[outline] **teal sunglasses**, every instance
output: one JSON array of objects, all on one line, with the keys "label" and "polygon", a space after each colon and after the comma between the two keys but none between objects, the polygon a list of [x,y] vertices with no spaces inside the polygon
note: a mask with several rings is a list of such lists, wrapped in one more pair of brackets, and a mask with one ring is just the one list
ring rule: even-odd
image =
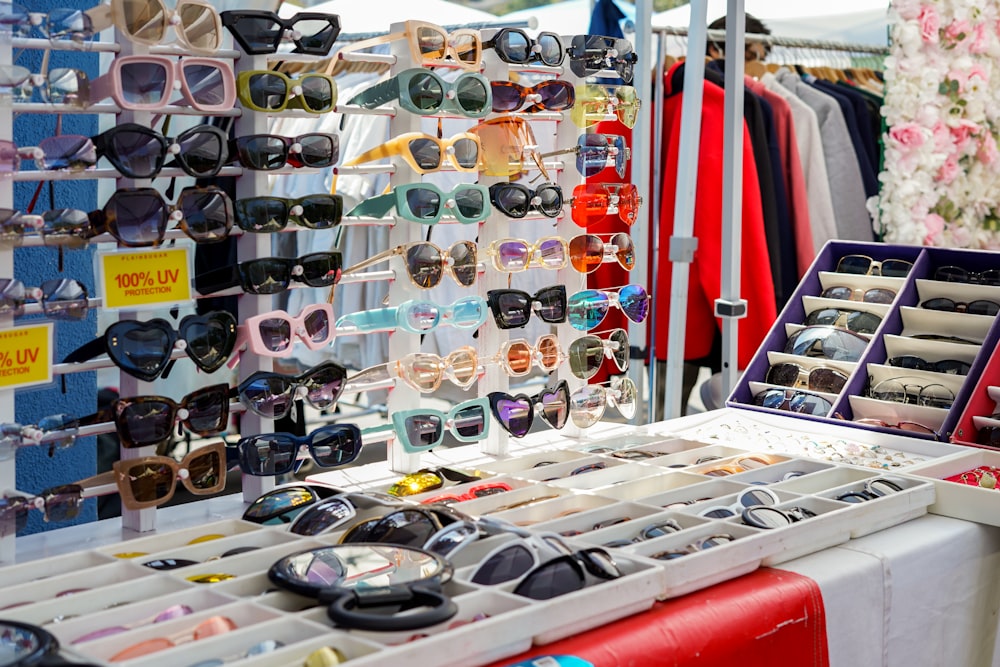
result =
[{"label": "teal sunglasses", "polygon": [[398,306],[351,313],[341,316],[336,323],[337,329],[349,329],[338,333],[342,335],[349,335],[354,332],[363,333],[384,330],[401,330],[416,334],[423,334],[443,325],[464,329],[478,329],[486,320],[488,309],[486,301],[480,296],[467,296],[459,299],[449,305],[441,305],[422,300],[411,300],[403,302]]},{"label": "teal sunglasses", "polygon": [[449,430],[455,439],[465,444],[482,440],[488,436],[490,428],[490,406],[488,398],[477,398],[457,404],[447,413],[434,409],[418,409],[393,412],[391,426],[406,453],[419,453],[440,445],[444,438],[445,431]]},{"label": "teal sunglasses", "polygon": [[461,224],[473,224],[485,221],[491,213],[489,190],[484,186],[476,184],[458,184],[448,194],[431,183],[414,183],[395,187],[393,192],[370,198],[360,203],[349,212],[349,216],[363,216],[381,218],[386,216],[394,207],[398,215],[412,222],[429,225],[437,224],[445,214],[451,215]]},{"label": "teal sunglasses", "polygon": [[471,118],[482,118],[492,112],[492,91],[489,79],[477,72],[464,72],[452,82],[447,82],[430,70],[423,68],[413,68],[404,71],[357,94],[347,104],[356,104],[369,110],[398,99],[401,107],[412,113],[426,115],[447,112]]}]

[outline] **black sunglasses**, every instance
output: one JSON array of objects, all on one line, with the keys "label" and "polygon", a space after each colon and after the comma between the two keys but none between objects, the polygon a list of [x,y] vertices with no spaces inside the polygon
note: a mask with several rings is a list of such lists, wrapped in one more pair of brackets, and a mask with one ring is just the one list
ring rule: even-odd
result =
[{"label": "black sunglasses", "polygon": [[343,199],[341,195],[321,194],[313,194],[294,199],[266,196],[238,199],[235,203],[235,219],[238,226],[245,231],[255,233],[269,233],[278,232],[286,228],[289,222],[293,222],[303,227],[311,229],[329,229],[340,223],[343,215]]},{"label": "black sunglasses", "polygon": [[890,357],[887,361],[888,365],[904,368],[958,375],[967,375],[971,369],[971,365],[960,360],[948,359],[931,362],[914,355],[898,355],[900,356]]},{"label": "black sunglasses", "polygon": [[533,396],[522,394],[512,395],[505,392],[492,392],[488,395],[491,411],[496,419],[509,434],[517,438],[524,437],[530,430],[534,417],[536,404],[541,406],[540,414],[545,422],[554,429],[560,429],[564,427],[569,416],[570,400],[570,393],[567,381],[561,380],[553,387],[544,389]]},{"label": "black sunglasses", "polygon": [[333,361],[326,361],[296,376],[266,371],[258,371],[240,383],[234,392],[248,409],[261,416],[270,419],[279,419],[288,415],[292,408],[294,402],[299,396],[301,387],[303,392],[302,396],[316,409],[321,410],[333,407],[343,391],[347,375],[347,368]]},{"label": "black sunglasses", "polygon": [[753,404],[773,409],[818,416],[826,416],[832,411],[833,407],[829,401],[821,396],[803,391],[787,389],[768,389],[753,396]]},{"label": "black sunglasses", "polygon": [[169,222],[177,219],[177,226],[196,242],[216,242],[224,239],[233,222],[233,202],[223,190],[215,186],[200,187],[188,186],[180,192],[176,204],[171,205],[157,189],[147,187],[118,189],[111,197],[102,209],[88,214],[89,228],[82,234],[86,238],[108,232],[124,247],[155,247],[163,243]]},{"label": "black sunglasses", "polygon": [[250,260],[226,267],[211,270],[195,276],[196,289],[204,295],[239,286],[248,294],[275,294],[288,289],[293,280],[303,283],[311,287],[329,287],[339,282],[342,271],[342,254],[338,251],[313,253],[296,258],[283,258],[273,257]]},{"label": "black sunglasses", "polygon": [[184,342],[183,349],[200,370],[211,373],[220,368],[233,352],[237,336],[237,323],[235,317],[227,311],[214,311],[203,315],[189,315],[183,318],[176,331],[168,321],[158,318],[145,322],[133,320],[121,320],[108,327],[101,338],[95,339],[76,349],[64,359],[62,363],[81,363],[105,352],[121,370],[141,380],[149,382],[168,374],[172,355],[179,340]]},{"label": "black sunglasses", "polygon": [[277,135],[261,134],[238,137],[230,142],[230,154],[235,155],[242,166],[254,170],[276,170],[288,165],[296,168],[305,167],[321,168],[334,165],[339,159],[339,136],[334,134],[320,133],[310,133],[292,137],[288,137]]},{"label": "black sunglasses", "polygon": [[622,573],[612,556],[602,548],[596,547],[573,551],[562,545],[570,553],[565,553],[540,565],[526,575],[513,590],[514,594],[538,600],[550,599],[584,588],[587,584],[587,573],[600,580],[611,580],[621,577]]},{"label": "black sunglasses", "polygon": [[323,499],[339,494],[342,490],[317,484],[294,484],[276,488],[260,496],[249,505],[241,517],[243,520],[264,525],[282,525],[291,523],[294,518],[304,510]]},{"label": "black sunglasses", "polygon": [[123,123],[92,138],[99,158],[105,156],[119,172],[130,178],[153,178],[164,168],[167,156],[173,154],[173,146],[178,148],[173,161],[187,174],[196,178],[214,177],[229,160],[228,137],[221,129],[210,125],[197,125],[170,139],[149,127],[133,123]]},{"label": "black sunglasses", "polygon": [[502,28],[489,40],[482,43],[483,50],[494,49],[500,59],[507,63],[516,64],[538,63],[549,66],[558,66],[562,64],[565,54],[563,46],[559,36],[551,32],[539,32],[537,38],[533,39],[522,30],[515,28]]},{"label": "black sunglasses", "polygon": [[633,81],[634,66],[638,59],[629,40],[599,35],[577,35],[572,38],[570,46],[565,51],[569,57],[571,71],[578,76],[583,77],[604,70],[615,70],[626,85]]},{"label": "black sunglasses", "polygon": [[945,297],[939,297],[923,301],[920,305],[921,308],[948,312],[957,312],[988,316],[992,317],[1000,313],[1000,303],[986,299],[979,299],[968,302],[961,302]]},{"label": "black sunglasses", "polygon": [[260,434],[244,438],[238,442],[239,466],[244,473],[255,476],[266,476],[279,475],[297,471],[301,464],[299,451],[305,448],[318,466],[329,468],[347,464],[356,459],[361,452],[362,438],[360,429],[352,424],[330,424],[320,427],[304,437],[288,433]]},{"label": "black sunglasses", "polygon": [[564,201],[561,186],[553,184],[542,184],[533,191],[520,183],[498,183],[490,186],[489,191],[492,204],[506,216],[517,219],[524,218],[530,210],[535,210],[550,218],[557,217],[562,211]]},{"label": "black sunglasses", "polygon": [[1000,270],[996,269],[991,269],[980,272],[972,271],[967,270],[961,267],[949,265],[937,268],[934,275],[935,280],[950,282],[958,282],[989,285],[1000,285]]},{"label": "black sunglasses", "polygon": [[487,301],[499,329],[521,328],[527,325],[532,311],[533,304],[539,304],[533,311],[544,321],[550,323],[560,323],[566,320],[567,300],[565,285],[555,285],[538,290],[534,296],[520,290],[508,289],[491,290],[487,292]]},{"label": "black sunglasses", "polygon": [[301,12],[290,18],[286,19],[271,11],[250,10],[237,10],[220,12],[222,23],[231,33],[244,52],[253,55],[271,54],[275,53],[288,31],[293,35],[294,53],[318,55],[327,55],[334,44],[341,30],[339,15],[314,12]]},{"label": "black sunglasses", "polygon": [[226,430],[229,414],[231,388],[226,384],[216,384],[190,393],[179,402],[160,396],[144,396],[116,399],[110,406],[79,420],[80,426],[114,421],[121,445],[128,448],[165,445],[173,437],[175,424],[179,417],[183,417],[180,421],[190,432],[203,436],[217,434]]}]

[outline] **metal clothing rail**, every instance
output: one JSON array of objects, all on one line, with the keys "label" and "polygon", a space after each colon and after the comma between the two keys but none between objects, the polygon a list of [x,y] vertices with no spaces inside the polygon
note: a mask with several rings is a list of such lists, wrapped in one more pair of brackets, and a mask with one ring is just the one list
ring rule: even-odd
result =
[{"label": "metal clothing rail", "polygon": [[[689,28],[648,26],[648,35],[688,37],[680,136],[673,231],[669,238],[669,255],[672,265],[671,294],[653,299],[651,306],[651,331],[648,349],[650,402],[649,421],[655,420],[656,373],[656,330],[661,314],[657,312],[665,297],[669,299],[669,325],[663,415],[664,420],[683,415],[682,397],[684,348],[690,265],[699,240],[692,236],[697,185],[697,168],[699,152],[705,51],[707,41],[725,41],[726,53],[732,54],[726,70],[722,242],[721,293],[715,304],[715,313],[722,321],[722,354],[723,386],[727,396],[737,380],[737,320],[746,315],[746,302],[740,298],[740,248],[742,225],[742,160],[734,158],[742,154],[743,87],[738,84],[742,75],[745,42],[758,42],[781,47],[884,55],[888,55],[888,46],[795,38],[745,33],[744,0],[728,0],[726,31],[707,29],[707,0],[692,0]],[[661,162],[655,159],[652,171],[650,222],[652,230],[652,285],[656,286],[661,232],[659,225]],[[658,40],[654,85],[658,102],[663,99],[665,39]],[[651,136],[635,138],[636,143],[652,140],[652,156],[661,156],[663,149],[662,125],[654,120]]]}]

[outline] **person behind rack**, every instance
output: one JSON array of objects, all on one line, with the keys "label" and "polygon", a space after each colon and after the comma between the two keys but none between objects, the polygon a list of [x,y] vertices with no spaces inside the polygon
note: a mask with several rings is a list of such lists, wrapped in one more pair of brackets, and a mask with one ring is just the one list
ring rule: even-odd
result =
[{"label": "person behind rack", "polygon": [[[770,47],[762,42],[748,41],[745,45],[744,62],[765,61],[770,52]],[[745,17],[745,34],[771,35],[771,30],[760,20],[746,12]],[[724,58],[725,42],[717,42],[709,39],[706,46],[706,56],[713,60]],[[721,16],[708,25],[708,29],[722,31],[726,30],[726,16]]]}]

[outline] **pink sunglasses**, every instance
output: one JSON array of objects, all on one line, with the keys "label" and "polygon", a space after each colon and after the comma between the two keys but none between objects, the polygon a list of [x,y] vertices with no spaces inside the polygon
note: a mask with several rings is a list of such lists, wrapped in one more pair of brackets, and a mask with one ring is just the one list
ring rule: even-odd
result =
[{"label": "pink sunglasses", "polygon": [[229,364],[231,368],[235,366],[242,351],[247,350],[256,355],[275,357],[288,357],[292,355],[295,338],[299,339],[311,350],[317,350],[330,344],[335,336],[334,316],[332,305],[328,303],[307,305],[296,318],[281,309],[248,318],[239,328],[235,348],[237,352],[230,360]]},{"label": "pink sunglasses", "polygon": [[232,109],[236,100],[236,84],[231,64],[223,60],[195,57],[187,57],[176,60],[160,56],[136,56],[117,57],[113,62],[109,71],[92,82],[90,88],[90,105],[111,97],[120,108],[132,110],[158,110],[167,106],[177,83],[187,105],[204,112],[217,112]]}]

